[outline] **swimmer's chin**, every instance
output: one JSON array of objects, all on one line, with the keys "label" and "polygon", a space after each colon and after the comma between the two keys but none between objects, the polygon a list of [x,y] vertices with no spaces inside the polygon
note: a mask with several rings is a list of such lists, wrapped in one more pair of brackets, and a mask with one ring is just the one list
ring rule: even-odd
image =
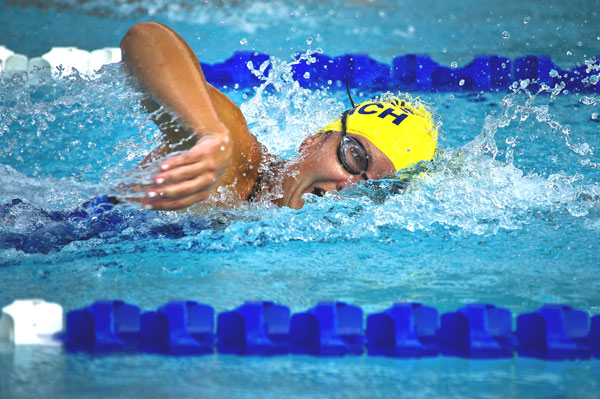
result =
[{"label": "swimmer's chin", "polygon": [[301,198],[296,199],[289,202],[289,203],[285,205],[283,205],[296,210],[302,209],[301,208],[304,206],[305,202],[304,198],[301,197]]}]

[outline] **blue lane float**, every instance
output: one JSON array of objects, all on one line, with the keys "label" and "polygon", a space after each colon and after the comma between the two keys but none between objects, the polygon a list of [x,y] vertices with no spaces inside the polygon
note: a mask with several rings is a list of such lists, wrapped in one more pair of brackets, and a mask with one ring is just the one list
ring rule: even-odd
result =
[{"label": "blue lane float", "polygon": [[516,337],[519,343],[518,352],[520,356],[557,360],[572,359],[585,359],[591,356],[591,346],[597,343],[597,335],[594,343],[587,312],[574,309],[568,306],[554,305],[547,305],[534,312],[520,315],[517,319]]},{"label": "blue lane float", "polygon": [[75,351],[109,352],[117,350],[136,349],[140,328],[140,308],[118,300],[113,301],[98,301],[91,305],[79,310],[72,311],[67,314],[66,323],[65,345],[68,350]]},{"label": "blue lane float", "polygon": [[515,344],[512,332],[512,313],[506,309],[486,304],[472,304],[461,308],[457,311],[444,314],[441,318],[441,326],[437,333],[438,342],[442,354],[447,355],[474,358],[497,358],[512,357]]},{"label": "blue lane float", "polygon": [[146,352],[179,355],[205,354],[214,352],[214,309],[208,305],[200,304],[194,301],[172,301],[158,308],[156,312],[146,312],[141,315],[139,340],[140,350]]},{"label": "blue lane float", "polygon": [[509,310],[489,304],[471,304],[439,316],[435,308],[416,303],[398,303],[381,312],[367,315],[365,330],[363,312],[360,307],[340,302],[322,302],[304,312],[291,314],[288,307],[267,301],[247,302],[235,309],[218,314],[215,333],[215,313],[212,307],[192,301],[172,301],[153,311],[141,313],[139,307],[117,300],[97,302],[84,308],[68,312],[65,332],[62,337],[67,350],[100,353],[136,351],[174,355],[199,355],[217,352],[227,354],[269,356],[291,353],[318,356],[362,355],[366,349],[368,355],[404,358],[414,358],[440,355],[479,359],[511,358],[515,355],[551,360],[562,360],[600,358],[600,314],[590,318],[587,312],[562,305],[547,305],[533,312],[517,315],[516,331],[512,329],[512,315]]},{"label": "blue lane float", "polygon": [[[394,58],[391,65],[379,62],[365,54],[348,54],[332,58],[323,54],[315,53],[308,58],[297,55],[292,66],[293,77],[303,87],[315,89],[319,88],[344,89],[347,82],[351,88],[361,88],[367,90],[404,90],[433,92],[446,91],[508,91],[514,81],[529,80],[534,90],[543,83],[551,87],[564,84],[564,88],[571,92],[600,92],[600,84],[597,84],[599,71],[588,70],[587,65],[579,65],[569,70],[564,70],[553,63],[550,57],[530,55],[513,60],[497,55],[485,55],[475,56],[471,62],[462,67],[449,67],[441,65],[425,54],[408,54]],[[207,80],[217,86],[235,87],[245,89],[257,86],[262,82],[255,72],[261,70],[263,75],[267,77],[270,67],[270,56],[261,52],[235,52],[232,57],[221,63],[202,65]]]},{"label": "blue lane float", "polygon": [[248,302],[231,311],[218,314],[217,331],[217,350],[221,353],[231,353],[241,355],[267,355],[284,354],[289,352],[290,311],[288,307],[265,301],[260,302]]},{"label": "blue lane float", "polygon": [[342,356],[348,354],[362,354],[364,350],[363,311],[359,307],[340,302],[321,302],[316,306],[303,313],[298,313],[293,315],[290,322],[290,349],[293,354],[306,354],[322,356]]},{"label": "blue lane float", "polygon": [[381,313],[372,314],[367,317],[366,337],[368,354],[376,356],[405,357],[414,357],[437,356],[439,352],[436,336],[438,328],[438,313],[436,309],[417,303],[397,303]]}]

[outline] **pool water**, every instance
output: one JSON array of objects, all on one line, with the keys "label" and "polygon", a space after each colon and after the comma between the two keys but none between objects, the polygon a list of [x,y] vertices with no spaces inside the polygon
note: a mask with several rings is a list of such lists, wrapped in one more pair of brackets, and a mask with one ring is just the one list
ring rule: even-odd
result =
[{"label": "pool water", "polygon": [[[562,303],[596,314],[600,313],[599,245],[600,241],[599,97],[549,88],[542,90],[525,85],[507,93],[410,93],[430,104],[441,121],[440,152],[428,173],[399,194],[395,180],[357,185],[321,198],[310,196],[301,211],[262,204],[182,213],[143,211],[134,206],[119,206],[96,217],[68,216],[90,198],[120,192],[123,184],[150,179],[152,168],[129,172],[158,142],[160,134],[138,107],[139,91],[121,65],[112,65],[95,81],[72,74],[52,82],[28,83],[18,76],[1,84],[0,103],[0,306],[16,298],[39,297],[61,304],[68,312],[99,299],[121,299],[151,311],[171,299],[191,299],[214,306],[217,312],[229,310],[248,300],[271,300],[301,312],[322,300],[338,300],[361,306],[366,314],[383,310],[396,301],[418,301],[447,313],[471,302],[487,302],[510,309],[516,315],[550,303]],[[429,53],[439,62],[466,64],[475,54],[492,53],[513,57],[547,53],[564,68],[580,64],[600,53],[597,11],[586,2],[574,6],[556,3],[501,4],[475,8],[471,1],[456,2],[452,7],[430,2],[417,9],[402,2],[286,2],[239,2],[227,7],[217,3],[89,1],[80,6],[57,0],[40,7],[25,7],[16,1],[0,3],[0,44],[36,57],[52,46],[68,44],[90,49],[116,45],[128,26],[137,20],[154,19],[170,24],[185,37],[202,60],[220,62],[237,49],[259,50],[276,56],[269,80],[256,90],[227,87],[222,90],[242,107],[252,132],[275,154],[292,158],[300,141],[350,106],[344,91],[301,89],[286,72],[291,54],[321,48],[328,56],[363,51],[384,62],[410,51]],[[449,398],[466,397],[600,398],[600,361],[554,362],[522,358],[482,361],[445,357],[405,360],[359,356],[331,359],[301,356],[263,358],[222,355],[175,357],[147,355],[96,356],[64,353],[60,348],[12,348],[0,345],[0,398],[54,397],[73,398],[117,397],[330,397],[351,398],[372,397]],[[354,90],[355,101],[381,93]],[[32,21],[47,30],[35,35]]]}]

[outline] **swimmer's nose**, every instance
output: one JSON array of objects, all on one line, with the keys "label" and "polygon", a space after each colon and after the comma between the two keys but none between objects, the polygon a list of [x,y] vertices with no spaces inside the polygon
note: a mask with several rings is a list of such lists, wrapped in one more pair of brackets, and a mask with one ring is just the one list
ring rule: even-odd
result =
[{"label": "swimmer's nose", "polygon": [[336,185],[336,190],[339,191],[344,188],[361,180],[363,179],[358,175],[354,175],[352,176],[343,180],[338,181]]}]

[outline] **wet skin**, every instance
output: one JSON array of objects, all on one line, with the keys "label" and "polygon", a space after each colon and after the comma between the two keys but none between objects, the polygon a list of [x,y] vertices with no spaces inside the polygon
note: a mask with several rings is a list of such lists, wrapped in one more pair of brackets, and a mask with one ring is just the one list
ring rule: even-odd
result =
[{"label": "wet skin", "polygon": [[[281,199],[276,201],[277,205],[298,209],[305,205],[301,195],[308,193],[322,195],[327,192],[338,191],[349,185],[365,180],[361,176],[352,174],[344,169],[337,156],[337,148],[341,139],[341,132],[333,133],[319,133],[309,137],[301,144],[299,156],[286,165],[282,187],[284,195]],[[382,152],[367,139],[361,136],[349,134],[363,144],[369,157],[369,166],[366,172],[369,179],[376,179],[392,175],[395,171],[393,164]]]},{"label": "wet skin", "polygon": [[[298,158],[287,162],[277,162],[248,130],[247,124],[239,108],[221,92],[207,83],[197,59],[185,41],[169,28],[157,23],[147,22],[134,25],[120,42],[124,61],[148,95],[144,104],[150,113],[162,107],[170,112],[159,117],[153,116],[153,120],[164,134],[165,145],[160,147],[149,159],[156,159],[168,154],[169,144],[178,143],[186,136],[193,136],[197,139],[171,149],[185,151],[162,162],[157,171],[142,203],[145,209],[170,210],[181,209],[205,200],[219,188],[224,187],[232,194],[229,203],[245,201],[251,193],[257,192],[256,199],[267,198],[278,205],[298,209],[304,205],[303,194],[310,193],[320,195],[332,191],[337,191],[364,178],[346,171],[337,158],[337,148],[341,139],[341,132],[318,133],[307,138],[301,145]],[[369,157],[368,178],[375,179],[392,174],[394,170],[392,162],[365,137],[351,135],[363,144]],[[259,170],[266,165],[278,165],[267,174],[259,175]],[[274,198],[269,193],[282,192],[281,198]]]}]

